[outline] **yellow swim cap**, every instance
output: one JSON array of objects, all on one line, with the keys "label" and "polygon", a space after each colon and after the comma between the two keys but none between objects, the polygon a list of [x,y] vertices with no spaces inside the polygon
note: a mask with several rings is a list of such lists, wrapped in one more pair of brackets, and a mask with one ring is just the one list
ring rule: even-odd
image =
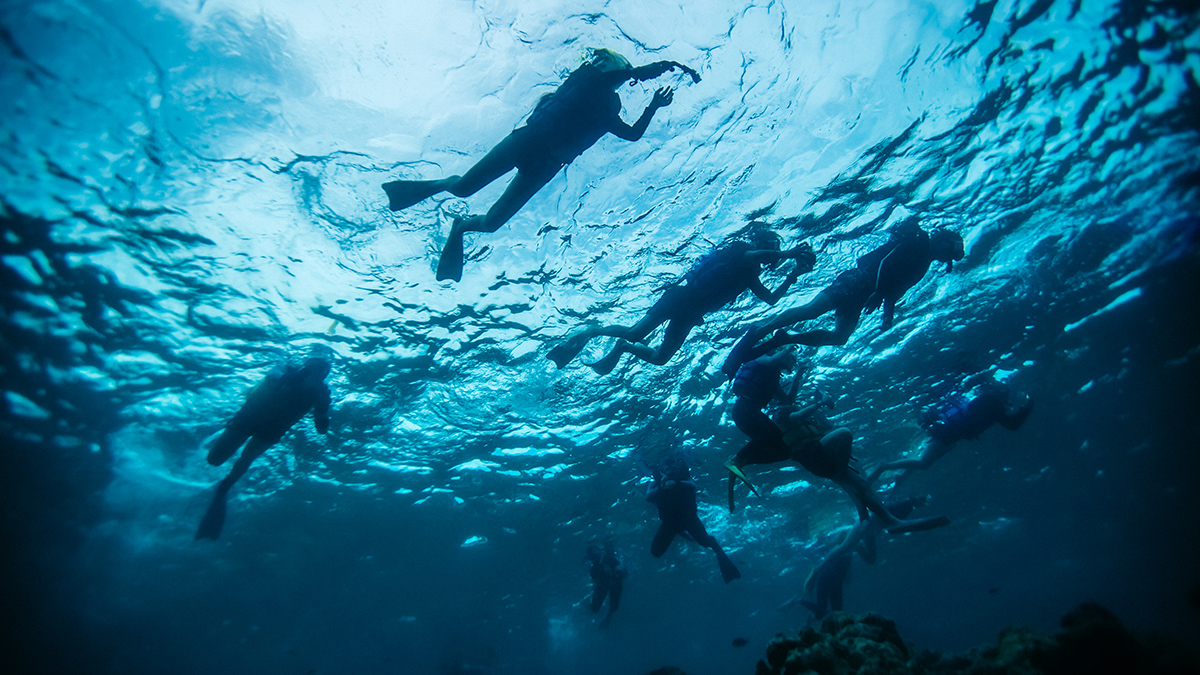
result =
[{"label": "yellow swim cap", "polygon": [[623,56],[612,50],[604,48],[591,48],[591,58],[589,63],[604,72],[611,72],[632,69],[631,63]]}]

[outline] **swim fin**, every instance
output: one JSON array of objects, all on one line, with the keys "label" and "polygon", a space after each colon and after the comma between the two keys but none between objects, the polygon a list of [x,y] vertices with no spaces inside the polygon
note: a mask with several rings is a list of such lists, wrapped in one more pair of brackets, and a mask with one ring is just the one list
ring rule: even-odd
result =
[{"label": "swim fin", "polygon": [[761,495],[740,468],[728,460],[725,464],[725,468],[730,471],[731,476],[735,476],[746,484],[755,496],[761,497]]},{"label": "swim fin", "polygon": [[438,265],[436,275],[437,280],[447,280],[460,281],[462,274],[464,251],[462,220],[455,218],[450,233],[441,254]]},{"label": "swim fin", "polygon": [[555,362],[558,369],[562,369],[580,353],[594,335],[591,329],[587,328],[577,331],[568,337],[563,343],[552,349],[547,353],[546,357]]},{"label": "swim fin", "polygon": [[194,540],[206,539],[217,540],[221,533],[226,513],[226,504],[227,492],[218,488],[201,522],[195,535]]},{"label": "swim fin", "polygon": [[729,583],[733,580],[741,577],[740,571],[729,557],[722,551],[717,552],[719,566],[721,571],[722,577],[725,583]]},{"label": "swim fin", "polygon": [[601,359],[593,363],[587,365],[595,372],[599,375],[608,375],[618,364],[622,353],[615,349]]},{"label": "swim fin", "polygon": [[887,532],[893,534],[899,534],[929,530],[948,525],[950,521],[947,517],[942,516],[905,520],[901,521],[898,525],[887,528]]},{"label": "swim fin", "polygon": [[437,185],[440,181],[421,181],[399,180],[382,184],[382,188],[389,198],[389,209],[394,212],[412,206],[442,191]]}]

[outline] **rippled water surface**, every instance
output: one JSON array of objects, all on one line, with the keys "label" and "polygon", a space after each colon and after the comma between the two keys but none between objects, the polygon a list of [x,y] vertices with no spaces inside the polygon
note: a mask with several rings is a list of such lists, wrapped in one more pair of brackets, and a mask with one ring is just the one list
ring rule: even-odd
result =
[{"label": "rippled water surface", "polygon": [[[952,526],[886,540],[878,566],[855,563],[846,609],[886,613],[920,647],[965,650],[1015,622],[1050,630],[1079,601],[1099,599],[1133,627],[1200,639],[1196,609],[1186,603],[1200,560],[1192,518],[1197,511],[1197,225],[1200,220],[1200,7],[1190,0],[925,2],[429,2],[371,3],[87,0],[0,3],[0,190],[6,529],[23,628],[12,639],[62,667],[97,672],[449,672],[465,661],[498,673],[639,673],[671,663],[692,674],[751,672],[769,637],[809,619],[800,609],[780,610],[854,513],[842,493],[789,467],[758,470],[765,496],[727,514],[721,462],[744,442],[726,412],[732,396],[718,366],[748,324],[806,301],[910,214],[963,234],[968,256],[950,273],[935,269],[905,297],[887,333],[872,314],[846,346],[806,350],[807,385],[839,397],[835,419],[856,431],[856,457],[870,465],[918,443],[917,411],[989,369],[1034,397],[1037,409],[1020,431],[992,430],[905,483]],[[697,68],[700,84],[678,73],[619,90],[630,123],[664,83],[677,91],[636,144],[607,136],[556,177],[499,233],[468,236],[463,282],[435,282],[433,269],[453,216],[487,209],[503,181],[466,200],[443,196],[393,214],[379,185],[395,178],[437,178],[462,172],[511,130],[578,64],[588,46],[615,48],[637,64],[668,58]],[[664,368],[628,360],[604,378],[582,365],[604,354],[602,339],[561,372],[544,355],[583,320],[631,324],[697,260],[756,219],[772,225],[788,246],[811,242],[819,262],[773,310],[748,294],[708,319]],[[220,469],[207,466],[201,447],[273,364],[323,345],[334,351],[332,434],[322,438],[304,421],[234,489],[225,534],[216,544],[191,541]],[[682,447],[705,494],[703,515],[745,575],[726,587],[709,552],[681,541],[661,560],[647,554],[656,521],[644,498],[647,465]],[[606,632],[586,609],[585,545],[612,533],[632,568],[622,607]]]}]

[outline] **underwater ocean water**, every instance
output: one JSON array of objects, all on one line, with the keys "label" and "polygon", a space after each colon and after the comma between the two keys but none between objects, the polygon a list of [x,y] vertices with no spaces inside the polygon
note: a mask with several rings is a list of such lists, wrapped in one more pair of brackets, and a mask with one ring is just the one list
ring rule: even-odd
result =
[{"label": "underwater ocean water", "polygon": [[[856,514],[841,490],[788,464],[754,468],[762,493],[726,510],[724,460],[745,442],[728,415],[733,395],[718,367],[749,324],[805,302],[909,216],[962,234],[968,255],[948,273],[937,265],[901,302],[888,332],[869,314],[846,346],[803,349],[804,397],[819,390],[837,399],[833,420],[855,431],[855,457],[866,467],[917,447],[919,411],[986,373],[1031,396],[1036,408],[1020,430],[991,429],[897,488],[929,499],[921,514],[949,516],[949,527],[881,539],[878,564],[853,563],[845,609],[886,614],[917,647],[966,651],[1014,624],[1053,631],[1061,615],[1089,598],[1111,609],[1131,629],[1200,642],[1198,526],[1200,341],[1200,6],[1193,0],[832,0],[319,2],[312,0],[17,0],[0,4],[0,202],[5,653],[26,672],[153,673],[642,673],[671,664],[692,675],[751,673],[773,634],[806,625],[812,614],[798,606],[782,609]],[[676,91],[637,143],[606,136],[558,175],[496,234],[469,236],[462,282],[436,282],[433,270],[453,216],[487,209],[504,180],[465,200],[446,195],[391,213],[381,183],[462,173],[514,127],[579,64],[589,47],[611,47],[638,65],[667,58],[697,69],[699,84],[678,72],[618,90],[630,124],[661,85]],[[818,251],[817,263],[773,309],[748,294],[701,325],[665,367],[627,359],[607,377],[587,368],[612,342],[599,339],[562,371],[544,356],[582,322],[631,323],[703,256],[756,221]],[[192,540],[222,468],[207,465],[203,448],[273,365],[320,348],[333,355],[331,434],[303,420],[234,487],[220,540]],[[701,492],[701,515],[743,573],[724,585],[711,552],[679,539],[662,559],[648,553],[658,518],[644,498],[651,466],[674,452],[686,456]],[[611,535],[630,568],[622,603],[606,631],[590,611],[585,547]]]}]

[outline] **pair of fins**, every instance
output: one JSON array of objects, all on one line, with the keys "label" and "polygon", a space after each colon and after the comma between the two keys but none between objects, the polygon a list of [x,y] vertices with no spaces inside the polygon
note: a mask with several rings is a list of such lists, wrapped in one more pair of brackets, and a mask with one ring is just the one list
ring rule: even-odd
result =
[{"label": "pair of fins", "polygon": [[[382,184],[382,188],[388,197],[390,211],[398,211],[410,207],[442,191],[439,181],[419,181],[399,180]],[[437,280],[452,280],[456,282],[461,280],[464,254],[463,232],[460,226],[460,219],[455,219],[448,239],[442,251],[436,273]]]}]

